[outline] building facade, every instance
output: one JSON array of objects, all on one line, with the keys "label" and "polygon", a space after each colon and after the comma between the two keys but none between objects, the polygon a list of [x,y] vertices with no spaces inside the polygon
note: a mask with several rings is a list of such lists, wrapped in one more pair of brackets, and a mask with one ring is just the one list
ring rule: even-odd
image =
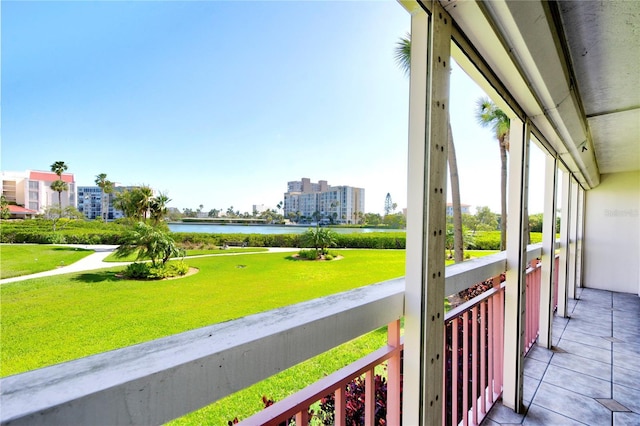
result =
[{"label": "building facade", "polygon": [[364,189],[348,186],[330,186],[326,181],[322,180],[317,183],[312,183],[309,178],[302,178],[302,181],[292,181],[287,183],[287,191],[284,195],[284,217],[300,222],[340,223],[344,224],[357,223],[361,221],[365,210],[365,204]]},{"label": "building facade", "polygon": [[[97,186],[78,186],[78,196],[77,207],[80,212],[84,214],[87,219],[99,219],[103,217],[103,202],[102,197],[103,193],[101,188]],[[107,201],[104,206],[108,205],[105,220],[113,220],[121,218],[125,216],[123,211],[115,208],[113,204],[117,193],[127,190],[131,190],[135,187],[129,186],[118,186],[113,188],[113,192],[104,194]]]},{"label": "building facade", "polygon": [[[462,204],[460,205],[461,209],[461,213],[464,214],[471,214],[470,208],[472,206],[467,204]],[[446,215],[449,216],[453,216],[453,204],[451,203],[447,203],[446,206]]]},{"label": "building facade", "polygon": [[54,181],[58,180],[58,176],[52,172],[27,170],[23,172],[18,172],[6,171],[0,172],[2,179],[2,193],[9,202],[41,214],[49,207],[59,207],[76,206],[76,186],[73,173],[62,173],[61,178],[67,185],[67,190],[60,193],[51,189],[51,185]]}]

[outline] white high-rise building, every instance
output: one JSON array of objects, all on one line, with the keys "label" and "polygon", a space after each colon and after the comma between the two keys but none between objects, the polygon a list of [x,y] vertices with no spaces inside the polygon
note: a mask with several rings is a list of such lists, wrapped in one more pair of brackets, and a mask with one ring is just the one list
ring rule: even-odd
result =
[{"label": "white high-rise building", "polygon": [[293,220],[302,222],[339,223],[344,224],[359,223],[362,219],[365,210],[364,189],[348,186],[329,186],[326,180],[312,183],[308,177],[301,180],[288,182],[287,187],[288,191],[284,195],[284,216]]},{"label": "white high-rise building", "polygon": [[[78,199],[77,206],[78,210],[84,214],[87,219],[103,218],[102,209],[102,189],[97,186],[78,186]],[[122,218],[124,217],[124,212],[113,207],[113,203],[117,193],[127,190],[132,190],[134,186],[116,186],[111,193],[106,193],[104,194],[108,201],[108,206],[106,220],[112,220]]]}]

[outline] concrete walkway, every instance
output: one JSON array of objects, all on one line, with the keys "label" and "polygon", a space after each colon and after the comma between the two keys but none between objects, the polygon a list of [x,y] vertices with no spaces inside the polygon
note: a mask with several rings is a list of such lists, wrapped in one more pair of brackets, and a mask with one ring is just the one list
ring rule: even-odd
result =
[{"label": "concrete walkway", "polygon": [[[93,253],[78,261],[72,264],[51,270],[28,275],[13,277],[0,280],[0,285],[19,281],[56,275],[86,271],[111,267],[128,265],[133,262],[104,262],[104,259],[118,247],[117,245],[89,245],[69,244],[64,246],[81,248],[95,251]],[[226,255],[257,254],[265,252],[241,253],[221,253],[192,256],[189,258],[195,258],[217,256]],[[277,248],[268,248],[268,252],[296,252],[300,250],[299,248]]]}]

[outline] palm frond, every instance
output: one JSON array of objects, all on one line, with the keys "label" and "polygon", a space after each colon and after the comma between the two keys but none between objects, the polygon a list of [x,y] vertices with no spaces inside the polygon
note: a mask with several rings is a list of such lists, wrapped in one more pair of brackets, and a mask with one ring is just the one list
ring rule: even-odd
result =
[{"label": "palm frond", "polygon": [[488,98],[483,97],[476,100],[476,117],[477,123],[483,127],[488,127],[492,129],[498,139],[499,139],[508,133],[510,125],[510,121],[507,115]]},{"label": "palm frond", "polygon": [[411,34],[407,33],[405,37],[401,37],[399,41],[396,44],[394,54],[394,58],[396,62],[406,75],[410,75],[411,51]]}]

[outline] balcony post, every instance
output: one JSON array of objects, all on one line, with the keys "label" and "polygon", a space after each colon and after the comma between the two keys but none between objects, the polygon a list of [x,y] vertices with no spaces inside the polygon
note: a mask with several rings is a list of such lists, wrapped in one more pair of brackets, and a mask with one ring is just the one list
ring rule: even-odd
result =
[{"label": "balcony post", "polygon": [[523,383],[524,341],[526,306],[526,274],[527,260],[526,255],[527,237],[525,224],[527,219],[529,160],[529,144],[530,134],[529,123],[512,118],[510,129],[510,139],[508,185],[507,250],[507,258],[504,325],[503,404],[519,413],[523,410]]},{"label": "balcony post", "polygon": [[[400,398],[401,394],[401,355],[398,350],[397,354],[390,358],[387,363],[387,373],[388,377],[387,384],[387,425],[400,425],[401,402]],[[387,344],[396,348],[399,348],[401,344],[400,328],[400,320],[396,320],[388,325]]]},{"label": "balcony post", "polygon": [[569,246],[567,262],[568,262],[567,283],[567,292],[569,298],[576,299],[577,294],[576,289],[577,244],[578,208],[578,196],[579,184],[572,176],[570,183],[571,187],[570,190],[569,225]]},{"label": "balcony post", "polygon": [[583,239],[584,233],[585,195],[585,191],[582,187],[578,186],[577,221],[576,248],[576,277],[575,279],[577,287],[583,287],[583,276],[582,272],[583,268]]},{"label": "balcony post", "polygon": [[554,283],[555,249],[556,231],[555,227],[556,219],[557,185],[557,158],[547,154],[545,162],[545,182],[544,203],[543,224],[542,265],[541,269],[540,312],[539,328],[540,332],[539,337],[538,344],[546,348],[550,349],[552,345],[552,322],[554,307]]},{"label": "balcony post", "polygon": [[557,311],[559,316],[568,317],[567,306],[567,280],[569,249],[569,222],[570,214],[569,210],[570,206],[570,176],[568,171],[562,170],[562,184],[561,207],[560,245],[559,259],[558,290],[558,304]]},{"label": "balcony post", "polygon": [[406,267],[403,425],[442,425],[443,378],[445,255],[446,221],[445,223],[449,90],[451,31],[451,18],[438,2],[432,2],[429,15],[417,4],[411,12],[411,30],[412,34],[409,119],[408,166],[408,194]]}]

